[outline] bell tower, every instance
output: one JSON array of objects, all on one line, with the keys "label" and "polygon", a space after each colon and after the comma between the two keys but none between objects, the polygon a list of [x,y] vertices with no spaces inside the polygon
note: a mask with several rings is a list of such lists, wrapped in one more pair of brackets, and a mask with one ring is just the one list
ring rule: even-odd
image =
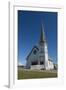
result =
[{"label": "bell tower", "polygon": [[[47,71],[48,67],[48,52],[46,39],[44,29],[43,23],[42,22],[41,27],[40,37],[39,44],[39,62],[41,62],[43,61],[44,69],[46,69]],[[42,63],[38,63],[40,64]]]}]

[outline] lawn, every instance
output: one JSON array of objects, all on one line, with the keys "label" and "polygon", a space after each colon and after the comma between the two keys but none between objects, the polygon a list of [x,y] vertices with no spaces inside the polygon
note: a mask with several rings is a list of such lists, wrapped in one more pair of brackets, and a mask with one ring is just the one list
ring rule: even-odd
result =
[{"label": "lawn", "polygon": [[18,69],[18,79],[26,79],[39,78],[53,78],[57,77],[57,72],[49,72],[47,71],[48,72],[44,71],[40,71],[36,70],[38,71],[32,70],[27,70],[21,69],[23,70]]}]

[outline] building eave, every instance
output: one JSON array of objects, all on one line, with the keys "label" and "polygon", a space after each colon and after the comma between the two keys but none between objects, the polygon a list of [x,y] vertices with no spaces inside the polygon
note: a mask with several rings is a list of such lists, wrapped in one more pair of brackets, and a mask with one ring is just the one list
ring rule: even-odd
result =
[{"label": "building eave", "polygon": [[28,55],[26,59],[27,61],[32,52],[35,47],[39,52],[39,48],[36,46],[34,46],[31,51]]}]

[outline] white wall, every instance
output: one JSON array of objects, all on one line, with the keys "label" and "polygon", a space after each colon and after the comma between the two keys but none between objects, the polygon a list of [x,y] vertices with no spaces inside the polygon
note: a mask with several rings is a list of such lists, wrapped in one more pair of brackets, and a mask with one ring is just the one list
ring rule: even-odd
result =
[{"label": "white wall", "polygon": [[48,68],[50,69],[54,69],[54,65],[53,62],[52,62],[48,60]]},{"label": "white wall", "polygon": [[[38,62],[38,50],[35,56],[33,52],[35,49],[33,49],[33,50],[28,59],[29,60],[25,60],[27,61],[27,65],[29,66],[26,67],[30,67],[31,66],[31,62],[34,61],[36,61],[37,60]],[[30,50],[30,52],[31,52],[31,51]]]},{"label": "white wall", "polygon": [[35,69],[40,70],[38,69],[44,68],[44,65],[33,65],[32,64],[31,69]]}]

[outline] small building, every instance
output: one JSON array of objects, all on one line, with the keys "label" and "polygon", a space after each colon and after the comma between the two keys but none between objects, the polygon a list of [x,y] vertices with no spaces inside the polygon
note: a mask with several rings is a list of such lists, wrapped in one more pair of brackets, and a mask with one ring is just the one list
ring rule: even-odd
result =
[{"label": "small building", "polygon": [[42,70],[43,69],[47,70],[54,69],[54,65],[52,59],[51,61],[51,57],[50,59],[48,53],[48,48],[46,39],[44,29],[43,24],[41,24],[41,28],[40,39],[38,45],[39,46],[34,46],[28,55],[26,61],[26,68],[31,69],[37,69]]}]

